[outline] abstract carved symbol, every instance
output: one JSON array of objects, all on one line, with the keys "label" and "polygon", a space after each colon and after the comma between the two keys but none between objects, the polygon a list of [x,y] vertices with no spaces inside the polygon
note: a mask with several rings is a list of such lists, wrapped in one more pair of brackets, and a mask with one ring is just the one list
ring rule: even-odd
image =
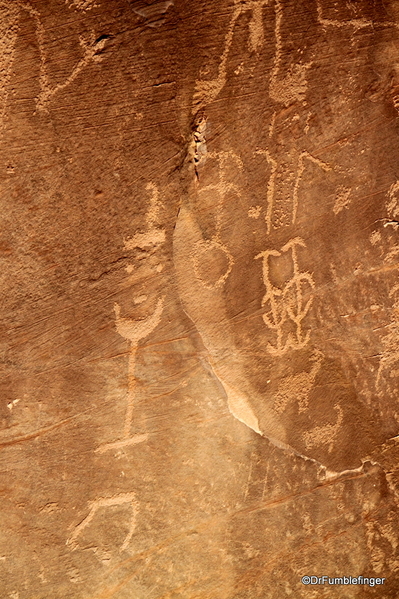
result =
[{"label": "abstract carved symbol", "polygon": [[100,498],[88,503],[89,513],[75,529],[73,533],[65,543],[69,545],[71,550],[74,551],[79,548],[79,545],[77,539],[83,531],[91,522],[99,510],[103,508],[107,508],[126,504],[130,505],[132,512],[132,516],[127,534],[120,548],[121,551],[125,550],[128,546],[133,535],[135,529],[138,510],[138,504],[133,493],[122,493],[112,497],[104,498]]},{"label": "abstract carved symbol", "polygon": [[[262,300],[262,306],[266,308],[262,316],[265,325],[275,333],[276,337],[275,345],[268,343],[267,348],[272,355],[282,355],[290,349],[300,349],[306,346],[310,337],[310,332],[303,333],[302,323],[312,304],[313,298],[306,299],[315,285],[311,274],[307,272],[300,272],[298,264],[297,247],[305,247],[304,241],[299,238],[294,238],[284,245],[280,251],[274,250],[267,250],[257,255],[255,259],[263,258],[263,279],[266,289],[266,293]],[[273,285],[270,278],[270,267],[269,258],[283,256],[287,252],[291,253],[292,276],[280,288]],[[293,327],[294,331],[286,330]]]},{"label": "abstract carved symbol", "polygon": [[211,289],[222,286],[228,277],[234,264],[234,259],[228,249],[223,243],[221,239],[223,208],[226,202],[227,195],[232,192],[238,196],[240,195],[239,187],[228,180],[227,171],[227,167],[231,167],[234,163],[239,171],[244,167],[240,157],[231,151],[223,151],[221,152],[212,152],[207,154],[207,160],[215,159],[218,163],[218,179],[217,183],[207,185],[201,188],[198,192],[201,203],[201,196],[207,195],[216,196],[215,219],[215,232],[211,239],[198,241],[195,246],[192,256],[194,270],[198,280],[207,288]]}]

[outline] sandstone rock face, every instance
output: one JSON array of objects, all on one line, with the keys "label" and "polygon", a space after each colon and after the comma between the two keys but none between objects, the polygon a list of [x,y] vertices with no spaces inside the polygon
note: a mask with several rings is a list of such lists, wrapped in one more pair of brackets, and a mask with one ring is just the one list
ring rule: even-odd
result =
[{"label": "sandstone rock face", "polygon": [[[1,321],[0,468],[1,473],[0,596],[6,599],[173,599],[398,598],[398,523],[399,239],[399,2],[395,0],[54,0],[0,0],[0,73]],[[302,576],[384,578],[382,584],[302,584]]]}]

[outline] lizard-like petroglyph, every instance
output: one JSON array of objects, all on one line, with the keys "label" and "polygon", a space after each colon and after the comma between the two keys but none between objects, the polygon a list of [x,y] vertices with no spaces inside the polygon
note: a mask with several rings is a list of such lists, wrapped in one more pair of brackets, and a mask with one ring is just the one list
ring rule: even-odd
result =
[{"label": "lizard-like petroglyph", "polygon": [[66,542],[72,551],[74,551],[79,548],[78,538],[92,521],[97,513],[98,512],[103,509],[127,504],[131,510],[132,514],[128,532],[120,548],[121,551],[125,550],[128,546],[134,533],[138,511],[138,504],[134,493],[122,493],[109,497],[102,497],[88,503],[89,512],[83,520],[75,529],[73,533]]},{"label": "lizard-like petroglyph", "polygon": [[[305,247],[304,241],[300,238],[293,238],[279,250],[266,250],[257,255],[255,259],[263,258],[263,281],[266,288],[266,292],[262,300],[262,306],[264,310],[262,317],[266,326],[275,333],[275,344],[268,343],[267,347],[269,352],[274,355],[283,355],[290,349],[300,349],[306,346],[310,338],[310,331],[304,332],[303,328],[303,321],[310,309],[313,299],[311,293],[315,285],[312,275],[307,272],[301,272],[298,263],[298,247]],[[270,279],[270,266],[269,261],[270,257],[279,257],[290,251],[293,270],[292,276],[281,288],[274,286]],[[295,333],[285,331],[286,324],[294,323]]]}]

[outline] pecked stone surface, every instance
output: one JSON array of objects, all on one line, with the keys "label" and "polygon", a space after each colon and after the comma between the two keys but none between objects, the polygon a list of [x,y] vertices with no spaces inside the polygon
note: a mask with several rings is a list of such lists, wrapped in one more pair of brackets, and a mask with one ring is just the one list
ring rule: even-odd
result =
[{"label": "pecked stone surface", "polygon": [[[0,596],[9,599],[165,599],[396,598],[398,594],[398,514],[399,240],[398,69],[399,3],[395,0],[336,2],[328,0],[134,0],[1,0],[0,5],[0,138],[1,258],[0,531]],[[384,577],[382,585],[304,586],[303,575]]]}]

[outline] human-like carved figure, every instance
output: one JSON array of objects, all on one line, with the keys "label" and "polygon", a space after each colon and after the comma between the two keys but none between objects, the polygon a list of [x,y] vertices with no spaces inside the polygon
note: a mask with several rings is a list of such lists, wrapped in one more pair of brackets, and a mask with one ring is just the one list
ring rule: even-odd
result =
[{"label": "human-like carved figure", "polygon": [[[145,318],[136,320],[122,317],[120,304],[115,303],[114,308],[116,320],[116,329],[119,334],[130,343],[128,370],[128,382],[127,405],[122,437],[113,442],[102,444],[95,450],[99,453],[117,449],[143,442],[148,438],[147,434],[131,435],[131,427],[133,419],[134,403],[136,388],[135,369],[137,348],[140,342],[151,334],[160,322],[164,306],[164,298],[158,298],[153,312]],[[163,244],[165,240],[165,230],[156,226],[159,218],[159,212],[161,205],[158,188],[154,183],[148,183],[146,189],[151,192],[150,204],[146,216],[146,231],[142,233],[136,233],[132,238],[125,241],[125,249],[157,247]]]},{"label": "human-like carved figure", "polygon": [[128,382],[127,405],[122,437],[115,441],[101,445],[95,450],[99,453],[103,453],[110,450],[121,449],[121,448],[143,442],[148,438],[148,434],[143,434],[131,435],[131,427],[133,419],[135,393],[136,389],[136,382],[134,374],[135,368],[137,347],[140,341],[146,338],[156,327],[160,322],[163,309],[163,300],[161,297],[157,302],[154,312],[148,317],[142,320],[137,320],[127,319],[120,316],[120,308],[119,304],[115,303],[116,328],[118,333],[130,342],[130,347],[128,369]]}]

